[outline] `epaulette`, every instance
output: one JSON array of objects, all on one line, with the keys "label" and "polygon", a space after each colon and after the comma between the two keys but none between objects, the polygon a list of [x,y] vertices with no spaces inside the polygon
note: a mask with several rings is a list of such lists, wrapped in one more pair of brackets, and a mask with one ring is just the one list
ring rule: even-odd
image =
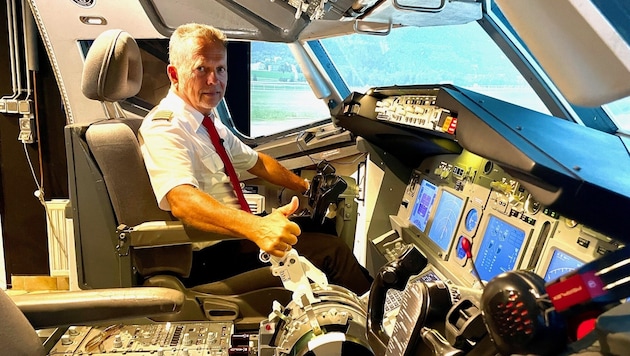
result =
[{"label": "epaulette", "polygon": [[152,121],[163,120],[168,121],[170,122],[173,116],[173,112],[169,110],[158,110],[154,115],[152,119]]}]

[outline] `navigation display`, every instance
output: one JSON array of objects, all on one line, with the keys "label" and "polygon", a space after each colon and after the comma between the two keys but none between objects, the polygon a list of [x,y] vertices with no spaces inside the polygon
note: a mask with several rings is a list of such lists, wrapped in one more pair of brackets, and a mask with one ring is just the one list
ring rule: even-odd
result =
[{"label": "navigation display", "polygon": [[476,254],[475,263],[479,276],[483,280],[488,281],[500,273],[512,270],[515,266],[519,257],[520,251],[525,241],[525,231],[514,226],[493,215],[489,215],[489,219]]},{"label": "navigation display", "polygon": [[544,273],[544,280],[547,282],[554,280],[561,276],[566,274],[582,266],[584,262],[561,250],[556,248],[554,250],[549,263],[547,269]]},{"label": "navigation display", "polygon": [[463,199],[445,190],[443,190],[435,212],[428,236],[443,252],[447,252],[454,237],[460,218],[463,209],[464,203]]},{"label": "navigation display", "polygon": [[410,222],[422,232],[425,231],[431,209],[436,198],[438,187],[432,183],[426,180],[422,180],[410,217]]}]

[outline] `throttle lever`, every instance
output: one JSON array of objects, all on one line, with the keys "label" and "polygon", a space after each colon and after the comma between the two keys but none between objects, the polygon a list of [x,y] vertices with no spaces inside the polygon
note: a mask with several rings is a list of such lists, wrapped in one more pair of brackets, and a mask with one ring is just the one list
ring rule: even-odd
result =
[{"label": "throttle lever", "polygon": [[464,354],[464,351],[457,349],[449,344],[444,337],[437,330],[425,327],[423,327],[421,333],[420,331],[420,336],[422,336],[422,341],[433,351],[433,355],[438,356],[460,356]]},{"label": "throttle lever", "polygon": [[425,327],[423,327],[421,331],[421,336],[424,342],[432,351],[434,356],[459,356],[464,355],[464,352],[450,345],[449,343],[437,330]]},{"label": "throttle lever", "polygon": [[410,277],[419,273],[426,267],[428,261],[425,255],[412,245],[408,245],[407,248],[400,253],[398,258],[384,265],[376,276],[371,286],[368,303],[367,326],[367,335],[370,346],[374,351],[376,355],[384,355],[388,344],[389,338],[384,328],[383,323],[386,294],[389,289],[393,288],[402,291],[405,287]]}]

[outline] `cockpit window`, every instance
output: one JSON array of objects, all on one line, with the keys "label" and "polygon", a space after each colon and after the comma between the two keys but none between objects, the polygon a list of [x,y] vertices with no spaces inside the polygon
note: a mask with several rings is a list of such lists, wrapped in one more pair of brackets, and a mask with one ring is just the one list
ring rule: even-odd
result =
[{"label": "cockpit window", "polygon": [[611,118],[615,123],[620,131],[630,135],[630,97],[627,97],[608,104],[604,105],[604,107]]},{"label": "cockpit window", "polygon": [[471,89],[496,98],[548,114],[548,110],[523,77],[485,32],[475,21],[464,25],[456,25],[432,27],[410,27],[393,29],[389,35],[385,36],[358,34],[321,40],[323,45],[351,91],[364,92],[370,87],[381,86],[420,84],[437,84],[448,83]]},{"label": "cockpit window", "polygon": [[308,84],[293,55],[285,43],[251,42],[251,49],[251,136],[255,137],[274,134],[318,121],[330,118],[330,113],[325,103],[316,97]]}]

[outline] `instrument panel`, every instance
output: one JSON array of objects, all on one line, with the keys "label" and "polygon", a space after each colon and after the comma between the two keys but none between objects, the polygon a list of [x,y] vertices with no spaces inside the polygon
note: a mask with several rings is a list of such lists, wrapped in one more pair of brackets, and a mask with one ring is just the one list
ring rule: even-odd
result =
[{"label": "instrument panel", "polygon": [[461,154],[446,154],[427,158],[413,172],[405,190],[397,215],[391,217],[392,230],[398,232],[383,239],[373,239],[372,243],[386,257],[394,255],[397,246],[413,244],[426,254],[433,269],[455,284],[467,287],[479,287],[502,272],[518,269],[534,271],[547,281],[551,280],[609,252],[619,248],[621,243],[561,215],[557,212],[542,205],[516,180],[491,161],[464,150]]},{"label": "instrument panel", "polygon": [[226,322],[205,322],[173,323],[167,322],[142,325],[118,324],[99,326],[70,326],[51,350],[48,355],[55,356],[88,355],[123,354],[128,355],[185,356],[207,355],[218,356],[238,354],[231,351],[237,346],[241,348],[249,348],[249,345],[235,345],[233,341],[233,324]]}]

